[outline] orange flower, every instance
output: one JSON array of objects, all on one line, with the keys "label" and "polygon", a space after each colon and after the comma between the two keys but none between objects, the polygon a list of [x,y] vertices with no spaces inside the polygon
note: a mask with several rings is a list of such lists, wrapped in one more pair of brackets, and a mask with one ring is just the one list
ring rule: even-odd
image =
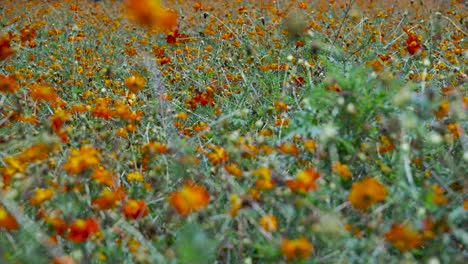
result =
[{"label": "orange flower", "polygon": [[8,57],[14,54],[14,52],[11,46],[10,42],[13,36],[11,35],[13,34],[8,34],[0,37],[0,61],[3,60],[4,60]]},{"label": "orange flower", "polygon": [[209,202],[209,194],[203,186],[195,184],[191,182],[187,182],[181,190],[170,194],[169,203],[176,209],[179,214],[183,215],[187,215],[193,211],[197,211],[201,209],[206,206]]},{"label": "orange flower", "polygon": [[143,152],[147,153],[149,151],[154,151],[160,154],[163,154],[167,152],[167,146],[159,142],[147,142],[143,147]]},{"label": "orange flower", "polygon": [[83,113],[87,111],[88,110],[88,106],[84,104],[78,104],[74,105],[70,107],[70,111],[74,113]]},{"label": "orange flower", "polygon": [[387,192],[385,187],[379,181],[374,178],[366,178],[358,182],[353,183],[349,196],[349,200],[353,207],[360,210],[364,211],[370,206],[374,204],[384,200],[387,196]]},{"label": "orange flower", "polygon": [[33,100],[39,101],[52,102],[58,99],[58,95],[55,89],[49,87],[36,84],[33,84],[29,86],[30,91],[29,95]]},{"label": "orange flower", "polygon": [[62,129],[64,123],[69,120],[70,116],[68,112],[65,110],[59,109],[55,109],[54,113],[53,114],[50,118],[50,119],[52,123],[52,127],[55,132],[60,132]]},{"label": "orange flower", "polygon": [[0,93],[15,93],[19,88],[19,86],[17,82],[16,83],[16,78],[13,76],[9,76],[9,77],[2,75],[0,75]]},{"label": "orange flower", "polygon": [[256,183],[255,182],[257,188],[262,189],[270,189],[274,187],[275,183],[271,178],[271,170],[270,168],[262,167],[257,169],[252,172],[253,175],[258,177],[261,178],[257,180]]},{"label": "orange flower", "polygon": [[51,217],[47,216],[46,215],[45,220],[54,230],[57,234],[63,236],[68,228],[68,224],[59,216],[53,216]]},{"label": "orange flower", "polygon": [[115,207],[119,201],[125,198],[126,194],[121,186],[114,191],[107,189],[103,190],[100,196],[92,200],[92,205],[102,210],[110,209]]},{"label": "orange flower", "polygon": [[12,230],[16,230],[20,227],[19,226],[15,218],[15,217],[5,210],[5,209],[1,204],[0,207],[0,229]]},{"label": "orange flower", "polygon": [[283,255],[289,260],[295,258],[300,258],[304,259],[308,258],[313,251],[314,250],[312,245],[307,241],[305,237],[300,238],[292,240],[285,239],[282,241],[281,250]]},{"label": "orange flower", "polygon": [[148,26],[161,31],[166,32],[173,30],[177,26],[177,22],[178,14],[173,10],[165,9],[158,0],[127,0],[127,14],[129,18],[134,21],[143,26]]},{"label": "orange flower", "polygon": [[67,239],[76,243],[80,243],[88,239],[92,234],[96,233],[99,229],[99,225],[97,221],[93,218],[89,218],[85,219],[79,219],[75,220],[69,228],[70,231],[67,237]]},{"label": "orange flower", "polygon": [[259,179],[255,182],[255,186],[259,189],[263,189],[267,190],[271,189],[275,186],[275,182],[271,179]]},{"label": "orange flower", "polygon": [[53,197],[54,193],[53,189],[49,188],[48,189],[38,188],[36,191],[35,195],[29,200],[30,204],[34,206],[38,206],[45,202],[45,201],[49,200]]},{"label": "orange flower", "polygon": [[243,173],[243,171],[235,164],[225,164],[224,167],[227,172],[232,175],[236,177],[241,177]]},{"label": "orange flower", "polygon": [[439,119],[441,119],[447,115],[450,109],[449,101],[445,100],[443,101],[442,101],[438,109],[434,112],[435,116]]},{"label": "orange flower", "polygon": [[275,101],[274,104],[275,109],[278,111],[288,111],[288,105],[280,101]]},{"label": "orange flower", "polygon": [[306,192],[312,190],[316,190],[318,187],[316,183],[315,182],[316,179],[320,178],[321,174],[314,169],[315,168],[307,168],[299,173],[296,178],[296,179],[286,181],[286,184],[293,192],[302,191]]},{"label": "orange flower", "polygon": [[132,93],[136,93],[144,88],[145,84],[146,81],[145,81],[144,77],[138,74],[134,74],[134,75],[127,77],[125,79],[124,83],[128,90],[132,92]]},{"label": "orange flower", "polygon": [[304,149],[306,149],[308,151],[315,151],[317,147],[316,142],[312,139],[306,139],[308,140],[304,140],[303,146],[304,144]]},{"label": "orange flower", "polygon": [[148,213],[148,209],[144,200],[139,200],[129,199],[127,203],[123,206],[122,211],[124,215],[127,219],[136,219],[145,217]]},{"label": "orange flower", "polygon": [[37,35],[37,30],[34,28],[31,29],[29,25],[26,25],[25,27],[20,30],[20,38],[21,42],[33,41],[33,40]]},{"label": "orange flower", "polygon": [[434,184],[432,187],[433,194],[432,198],[434,203],[438,205],[444,205],[448,203],[448,197],[447,199],[444,195],[445,191],[442,187],[437,184]]},{"label": "orange flower", "polygon": [[352,173],[349,170],[347,166],[338,161],[337,161],[333,163],[331,167],[332,167],[332,171],[337,174],[341,176],[346,179],[350,179],[352,177]]},{"label": "orange flower", "polygon": [[0,168],[0,172],[2,176],[4,185],[8,185],[15,174],[20,173],[24,173],[27,167],[27,163],[16,156],[8,156],[3,158],[4,163],[6,164],[4,168]]},{"label": "orange flower", "polygon": [[82,172],[92,166],[97,165],[100,161],[99,152],[91,146],[84,146],[79,149],[72,148],[69,157],[67,161],[64,165],[64,169],[70,174],[78,174]]},{"label": "orange flower", "polygon": [[296,156],[299,155],[299,150],[296,144],[292,142],[283,142],[281,145],[277,146],[277,149],[281,152],[285,154],[288,154]]},{"label": "orange flower", "polygon": [[462,126],[458,125],[460,124],[453,123],[449,123],[448,125],[447,123],[447,129],[452,133],[453,137],[457,138],[462,134],[463,130]]},{"label": "orange flower", "polygon": [[48,158],[48,154],[51,150],[51,146],[43,142],[39,142],[27,148],[26,148],[17,156],[20,161],[23,162],[34,163],[32,162],[40,161],[44,160]]},{"label": "orange flower", "polygon": [[415,248],[421,245],[423,241],[420,234],[412,229],[412,227],[402,224],[397,225],[392,225],[392,228],[388,232],[384,234],[385,239],[390,242],[396,247],[400,250],[404,252]]},{"label": "orange flower", "polygon": [[67,255],[62,255],[64,256],[60,256],[54,257],[53,262],[52,264],[76,264],[76,263],[72,257]]},{"label": "orange flower", "polygon": [[95,166],[93,170],[92,177],[95,180],[99,183],[102,184],[113,187],[114,182],[114,178],[112,174],[112,173],[107,170],[102,166]]},{"label": "orange flower", "polygon": [[270,214],[266,214],[260,218],[259,223],[263,228],[264,230],[269,232],[277,230],[278,226],[278,222],[276,217],[275,216]]},{"label": "orange flower", "polygon": [[221,147],[215,146],[212,152],[209,153],[208,152],[207,157],[214,167],[215,166],[219,165],[224,161],[230,160],[225,150]]},{"label": "orange flower", "polygon": [[111,110],[109,109],[108,104],[108,98],[99,98],[95,100],[96,105],[94,106],[96,107],[91,108],[91,112],[92,116],[99,117],[103,118],[107,120],[114,116],[115,113]]},{"label": "orange flower", "polygon": [[379,153],[384,154],[394,149],[395,149],[395,145],[393,143],[387,136],[383,135],[382,137],[381,135],[381,140],[382,144],[379,144],[378,149],[379,147]]}]

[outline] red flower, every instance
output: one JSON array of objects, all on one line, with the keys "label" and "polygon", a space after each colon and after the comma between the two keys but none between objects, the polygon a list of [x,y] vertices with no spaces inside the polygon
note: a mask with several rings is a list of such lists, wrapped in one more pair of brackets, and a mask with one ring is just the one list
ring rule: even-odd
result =
[{"label": "red flower", "polygon": [[139,200],[129,199],[127,204],[123,206],[122,210],[124,215],[127,219],[136,219],[145,217],[148,213],[148,209],[144,200]]},{"label": "red flower", "polygon": [[86,240],[93,234],[97,232],[98,232],[99,226],[98,222],[94,219],[92,218],[88,218],[86,219],[79,219],[75,220],[69,228],[70,232],[67,237],[67,239],[76,243],[80,243]]},{"label": "red flower", "polygon": [[406,39],[407,45],[407,51],[412,55],[414,55],[418,49],[422,48],[422,44],[414,32],[415,31],[410,31],[405,28],[403,30],[408,36],[407,41]]},{"label": "red flower", "polygon": [[10,34],[4,35],[0,37],[0,61],[5,59],[10,56],[14,54],[14,52],[11,46],[10,42],[12,38],[13,37],[11,33]]},{"label": "red flower", "polygon": [[0,205],[0,230],[2,229],[11,230],[15,230],[19,228],[19,226],[14,216],[7,211]]}]

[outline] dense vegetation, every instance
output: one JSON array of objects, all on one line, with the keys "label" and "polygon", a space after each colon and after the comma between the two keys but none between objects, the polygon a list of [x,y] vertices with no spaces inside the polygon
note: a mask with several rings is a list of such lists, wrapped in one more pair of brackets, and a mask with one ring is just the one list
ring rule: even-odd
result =
[{"label": "dense vegetation", "polygon": [[171,0],[83,1],[2,0],[0,10],[0,263],[339,263],[462,263],[468,258],[467,135],[467,9],[463,1],[377,1],[361,0],[195,1]]}]

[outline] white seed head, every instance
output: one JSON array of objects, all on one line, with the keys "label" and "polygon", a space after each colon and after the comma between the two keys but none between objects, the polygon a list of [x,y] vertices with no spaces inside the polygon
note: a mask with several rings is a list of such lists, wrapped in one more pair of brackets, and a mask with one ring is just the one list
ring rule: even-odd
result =
[{"label": "white seed head", "polygon": [[436,257],[431,257],[427,262],[427,264],[440,264],[440,260]]},{"label": "white seed head", "polygon": [[430,60],[426,58],[423,60],[423,65],[427,67],[429,67],[431,64]]},{"label": "white seed head", "polygon": [[337,131],[335,127],[331,124],[328,124],[323,127],[322,132],[320,136],[321,140],[325,142],[336,137],[337,135]]},{"label": "white seed head", "polygon": [[429,136],[429,142],[435,145],[437,145],[441,143],[443,139],[441,135],[435,132],[431,132]]},{"label": "white seed head", "polygon": [[354,104],[350,103],[346,106],[346,111],[351,114],[355,114],[356,112],[356,108]]},{"label": "white seed head", "polygon": [[337,102],[338,102],[339,105],[343,105],[345,101],[344,97],[339,97]]},{"label": "white seed head", "polygon": [[264,123],[262,120],[258,120],[255,122],[255,126],[258,127],[262,127]]},{"label": "white seed head", "polygon": [[401,146],[402,151],[405,151],[406,152],[410,150],[410,145],[407,143],[402,143]]}]

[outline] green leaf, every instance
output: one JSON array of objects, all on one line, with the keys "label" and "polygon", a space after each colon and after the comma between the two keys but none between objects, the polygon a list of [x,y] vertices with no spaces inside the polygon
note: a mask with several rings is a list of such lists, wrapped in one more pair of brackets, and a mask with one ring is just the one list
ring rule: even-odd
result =
[{"label": "green leaf", "polygon": [[175,251],[181,263],[199,264],[212,262],[214,260],[217,244],[217,242],[210,238],[202,228],[199,224],[194,223],[190,223],[181,228],[177,235],[174,247],[175,247]]}]

